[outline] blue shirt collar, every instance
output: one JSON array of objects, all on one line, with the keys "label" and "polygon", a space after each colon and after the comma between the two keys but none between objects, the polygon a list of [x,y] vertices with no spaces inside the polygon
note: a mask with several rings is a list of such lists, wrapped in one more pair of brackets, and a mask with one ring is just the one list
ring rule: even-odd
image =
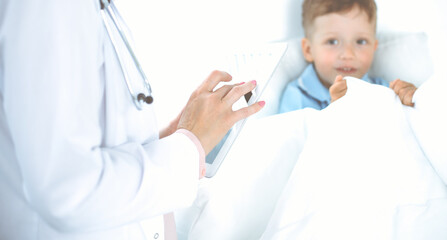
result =
[{"label": "blue shirt collar", "polygon": [[298,87],[302,89],[301,90],[305,92],[310,96],[321,102],[330,102],[330,95],[328,90],[320,81],[318,77],[314,68],[313,64],[309,64],[305,69],[300,78],[298,78]]}]

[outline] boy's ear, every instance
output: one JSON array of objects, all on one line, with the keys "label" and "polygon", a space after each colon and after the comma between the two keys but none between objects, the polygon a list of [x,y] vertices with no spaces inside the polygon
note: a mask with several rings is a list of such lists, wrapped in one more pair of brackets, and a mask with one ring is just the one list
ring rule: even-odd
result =
[{"label": "boy's ear", "polygon": [[374,50],[375,52],[378,46],[378,42],[379,43],[377,38],[376,37],[374,46]]},{"label": "boy's ear", "polygon": [[302,50],[304,57],[305,58],[307,62],[313,62],[313,58],[311,48],[311,44],[309,39],[307,38],[302,38],[301,43]]}]

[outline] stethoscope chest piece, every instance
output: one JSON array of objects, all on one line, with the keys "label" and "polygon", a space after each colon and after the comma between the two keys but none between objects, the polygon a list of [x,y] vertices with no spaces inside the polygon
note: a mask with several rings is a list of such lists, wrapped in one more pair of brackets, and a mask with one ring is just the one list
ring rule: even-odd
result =
[{"label": "stethoscope chest piece", "polygon": [[[119,61],[120,67],[122,71],[126,85],[134,103],[134,104],[138,110],[142,110],[142,103],[150,104],[153,103],[152,90],[147,78],[129,42],[124,29],[124,22],[115,5],[113,1],[109,0],[100,0],[101,10],[102,17],[108,34],[111,41],[114,49]],[[133,89],[131,84],[129,70],[126,66],[128,61],[131,61],[135,67],[138,76],[137,77],[142,79],[142,80],[146,93],[140,93],[136,94]],[[126,50],[130,57],[130,60],[126,61],[123,52],[119,50],[119,45],[118,41],[121,41],[121,45],[125,45]],[[115,37],[115,35],[119,35],[119,37]]]}]

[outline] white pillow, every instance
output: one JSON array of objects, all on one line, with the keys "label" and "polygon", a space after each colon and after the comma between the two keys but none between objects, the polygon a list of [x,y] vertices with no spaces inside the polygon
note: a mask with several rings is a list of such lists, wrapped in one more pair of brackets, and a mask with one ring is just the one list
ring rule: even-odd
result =
[{"label": "white pillow", "polygon": [[431,76],[433,72],[433,64],[430,55],[427,36],[425,33],[421,32],[414,33],[406,32],[380,32],[377,36],[379,42],[378,47],[375,53],[375,57],[369,73],[371,77],[379,77],[389,81],[399,78],[402,80],[413,83],[417,86],[419,86]]},{"label": "white pillow", "polygon": [[[427,35],[422,32],[379,32],[377,36],[379,43],[372,66],[369,72],[370,76],[375,77],[380,77],[388,81],[391,81],[397,78],[410,82],[418,86],[432,75],[433,71],[433,64],[430,58]],[[301,48],[301,37],[287,40],[288,48],[269,84],[263,94],[262,99],[266,101],[266,105],[262,111],[254,116],[258,118],[278,113],[279,104],[283,90],[288,83],[297,79],[308,64],[305,60]]]}]

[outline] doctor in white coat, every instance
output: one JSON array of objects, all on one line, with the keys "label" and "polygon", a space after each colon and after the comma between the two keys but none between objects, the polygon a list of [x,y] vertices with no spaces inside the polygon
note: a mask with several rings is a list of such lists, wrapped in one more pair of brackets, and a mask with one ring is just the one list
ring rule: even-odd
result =
[{"label": "doctor in white coat", "polygon": [[[228,86],[212,91],[220,81],[229,81],[231,76],[223,72],[215,71],[196,90],[177,119],[165,130],[159,131],[152,104],[143,104],[142,110],[136,109],[124,80],[121,68],[100,14],[100,4],[98,0],[0,0],[0,240],[53,239],[95,239],[176,239],[164,230],[173,220],[162,216],[176,209],[189,206],[195,198],[199,179],[204,173],[204,157],[224,135],[234,123],[260,110],[264,103],[260,102],[235,112],[231,110],[231,104],[255,87],[255,82]],[[143,226],[142,221],[149,222],[148,226]]]}]

